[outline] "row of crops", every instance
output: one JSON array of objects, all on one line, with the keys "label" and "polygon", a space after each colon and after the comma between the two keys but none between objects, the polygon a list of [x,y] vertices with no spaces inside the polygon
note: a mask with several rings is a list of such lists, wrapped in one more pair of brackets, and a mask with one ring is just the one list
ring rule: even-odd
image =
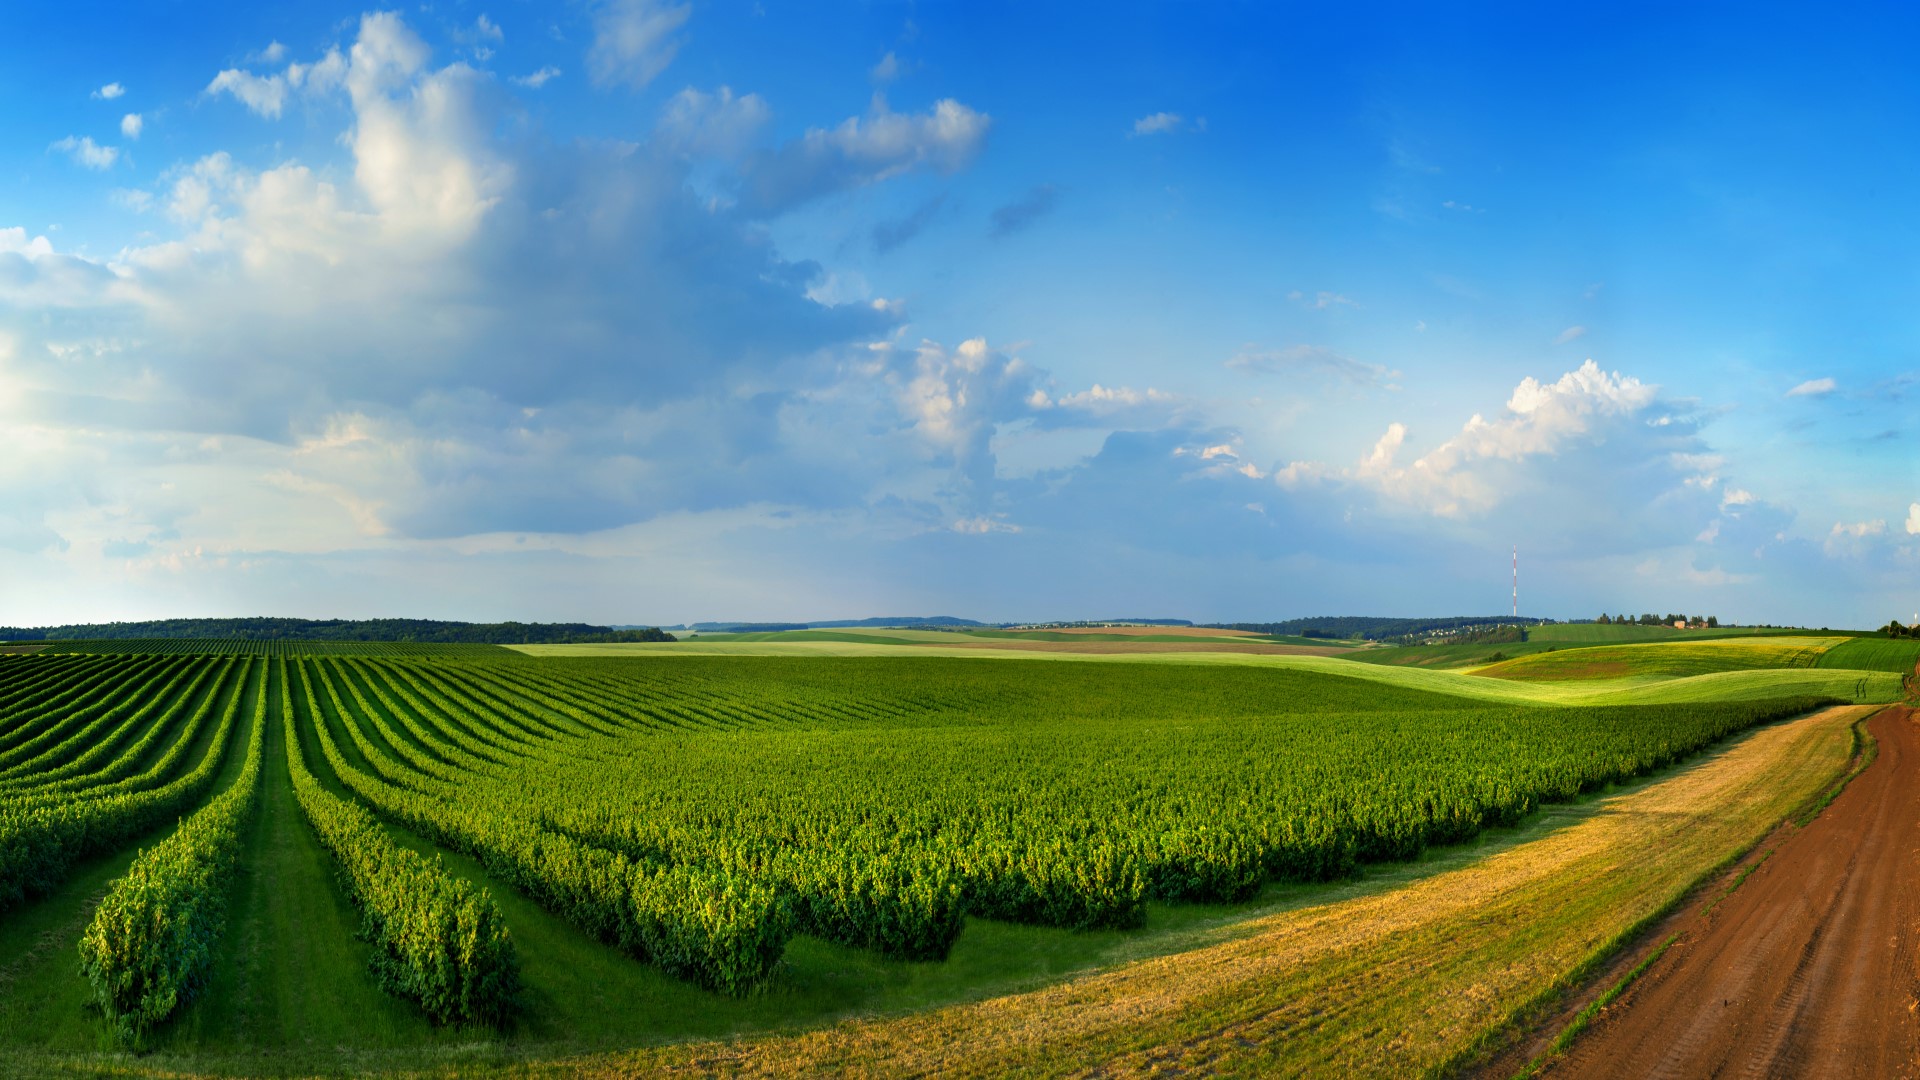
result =
[{"label": "row of crops", "polygon": [[379,656],[430,659],[509,659],[520,655],[499,645],[472,643],[427,643],[372,641],[294,641],[233,638],[229,639],[113,639],[89,641],[61,641],[30,647],[35,652],[50,654],[121,655],[201,655],[291,657],[320,656]]},{"label": "row of crops", "polygon": [[[1519,709],[1297,670],[920,658],[487,659],[434,655],[44,654],[0,658],[0,908],[50,890],[87,854],[158,840],[108,894],[81,949],[102,1011],[131,1042],[192,998],[222,931],[218,897],[242,851],[234,839],[256,802],[265,733],[283,732],[285,773],[305,819],[360,910],[378,981],[437,1021],[503,1023],[517,1003],[515,944],[489,889],[513,889],[613,948],[715,992],[744,995],[776,978],[787,942],[801,932],[897,957],[944,958],[970,916],[1074,928],[1138,926],[1150,901],[1223,902],[1247,899],[1269,881],[1339,878],[1366,862],[1401,859],[1675,760],[1744,727],[1812,708],[1810,700],[1679,707]],[[395,828],[476,859],[487,880],[465,881],[394,841]]]}]

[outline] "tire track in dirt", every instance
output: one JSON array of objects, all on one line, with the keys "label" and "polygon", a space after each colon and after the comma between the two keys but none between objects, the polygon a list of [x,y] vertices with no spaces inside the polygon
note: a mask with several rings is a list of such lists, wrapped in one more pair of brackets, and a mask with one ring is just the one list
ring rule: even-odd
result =
[{"label": "tire track in dirt", "polygon": [[1912,707],[1893,706],[1869,720],[1868,731],[1878,741],[1878,756],[1818,818],[1786,837],[1745,881],[1694,925],[1542,1075],[1554,1077],[1920,1077],[1920,815],[1920,717]]}]

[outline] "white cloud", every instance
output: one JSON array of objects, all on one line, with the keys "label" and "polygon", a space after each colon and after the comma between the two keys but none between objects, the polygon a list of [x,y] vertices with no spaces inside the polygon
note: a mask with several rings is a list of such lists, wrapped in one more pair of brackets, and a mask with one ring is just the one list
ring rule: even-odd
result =
[{"label": "white cloud", "polygon": [[1184,119],[1180,114],[1162,111],[1142,117],[1133,122],[1130,132],[1130,137],[1134,137],[1174,133],[1183,129]]},{"label": "white cloud", "polygon": [[873,67],[870,71],[870,77],[875,83],[884,84],[894,81],[901,74],[901,64],[894,52],[889,51]]},{"label": "white cloud", "polygon": [[226,69],[219,72],[203,91],[210,96],[226,93],[231,95],[251,111],[265,118],[276,119],[282,114],[288,92],[287,80],[282,75],[259,76],[237,69]]},{"label": "white cloud", "polygon": [[482,13],[477,19],[474,28],[475,35],[481,38],[501,43],[504,39],[503,32],[499,25],[491,21],[486,14]]},{"label": "white cloud", "polygon": [[673,96],[663,108],[655,131],[664,143],[679,152],[697,156],[733,159],[744,154],[771,120],[771,110],[766,101],[757,94],[735,95],[730,87],[723,86],[710,93],[688,87]]},{"label": "white cloud", "polygon": [[143,117],[136,112],[124,115],[120,123],[120,129],[123,137],[136,141],[141,135],[144,127]]},{"label": "white cloud", "polygon": [[266,47],[248,56],[246,61],[253,63],[277,64],[284,60],[288,53],[288,46],[277,40],[272,40]]},{"label": "white cloud", "polygon": [[527,75],[513,77],[509,80],[515,84],[533,89],[539,89],[552,80],[564,74],[560,68],[549,65]]},{"label": "white cloud", "polygon": [[1358,475],[1373,479],[1386,495],[1445,517],[1488,510],[1508,496],[1497,479],[1501,464],[1554,455],[1567,445],[1590,435],[1596,428],[1637,414],[1653,403],[1657,389],[1634,378],[1602,371],[1590,360],[1550,384],[1526,377],[1507,401],[1505,417],[1490,421],[1475,413],[1460,433],[1403,468],[1395,463],[1407,433],[1404,425],[1394,424],[1361,464]]},{"label": "white cloud", "polygon": [[[0,254],[16,254],[30,260],[55,253],[52,245],[44,235],[36,236],[29,239],[24,228],[0,228]],[[0,339],[0,344],[4,344],[6,339]]]},{"label": "white cloud", "polygon": [[70,136],[51,144],[50,149],[67,153],[75,162],[88,169],[105,170],[111,167],[119,157],[118,147],[97,145],[90,137]]},{"label": "white cloud", "polygon": [[1905,523],[1905,532],[1910,535],[1920,535],[1920,501],[1910,505],[1908,516]]},{"label": "white cloud", "polygon": [[652,81],[671,63],[684,40],[677,35],[691,17],[691,4],[662,3],[657,0],[603,0],[593,14],[594,39],[586,57],[590,76],[596,85],[624,84],[638,90]]},{"label": "white cloud", "polygon": [[1835,522],[1825,540],[1823,549],[1829,557],[1861,556],[1875,548],[1869,541],[1877,541],[1887,534],[1887,521],[1877,519],[1852,523]]},{"label": "white cloud", "polygon": [[1061,396],[1053,402],[1053,407],[1103,412],[1149,404],[1170,404],[1178,401],[1179,397],[1150,387],[1143,391],[1124,386],[1107,387],[1095,382],[1089,389]]},{"label": "white cloud", "polygon": [[92,92],[90,96],[95,99],[104,100],[114,100],[121,97],[126,93],[123,85],[117,82],[111,82]]},{"label": "white cloud", "polygon": [[829,193],[875,183],[918,169],[952,173],[968,165],[982,148],[992,118],[952,99],[942,99],[924,114],[895,114],[877,94],[866,117],[851,117],[832,129],[813,129],[750,163],[743,178],[749,207],[767,215]]},{"label": "white cloud", "polygon": [[1568,327],[1559,333],[1553,340],[1554,346],[1567,344],[1586,335],[1588,331],[1584,325],[1574,325]]},{"label": "white cloud", "polygon": [[1837,386],[1836,380],[1830,377],[1801,382],[1786,393],[1787,397],[1814,397],[1823,396],[1834,392]]},{"label": "white cloud", "polygon": [[[336,90],[344,84],[349,65],[348,58],[337,48],[330,48],[319,60],[310,64],[290,63],[281,72],[262,75],[240,69],[225,69],[215,75],[203,92],[211,97],[224,93],[233,97],[253,113],[267,119],[279,119],[293,92],[298,91],[317,96]],[[276,62],[286,54],[285,47],[276,42],[256,56],[263,61]]]}]

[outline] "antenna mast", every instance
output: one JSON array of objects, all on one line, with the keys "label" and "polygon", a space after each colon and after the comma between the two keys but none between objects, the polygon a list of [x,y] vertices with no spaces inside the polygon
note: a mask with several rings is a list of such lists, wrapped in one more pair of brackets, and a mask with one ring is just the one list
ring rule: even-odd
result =
[{"label": "antenna mast", "polygon": [[1516,619],[1518,615],[1518,583],[1517,560],[1517,544],[1513,549],[1513,615]]}]

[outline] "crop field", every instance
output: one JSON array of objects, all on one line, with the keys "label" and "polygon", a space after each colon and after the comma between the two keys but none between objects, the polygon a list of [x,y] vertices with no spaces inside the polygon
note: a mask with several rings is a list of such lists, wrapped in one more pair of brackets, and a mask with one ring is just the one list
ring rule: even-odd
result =
[{"label": "crop field", "polygon": [[1852,638],[1823,652],[1816,663],[1817,667],[1894,672],[1909,676],[1920,663],[1920,638],[1891,639],[1877,636]]},{"label": "crop field", "polygon": [[1739,670],[1808,668],[1816,665],[1825,651],[1850,639],[1831,637],[1782,636],[1756,640],[1682,641],[1566,649],[1536,653],[1478,669],[1477,674],[1504,679],[1546,681],[1636,678],[1676,678]]},{"label": "crop field", "polygon": [[135,1047],[196,1068],[317,1070],[429,1063],[460,1054],[474,1064],[829,1023],[850,1014],[930,1007],[1043,984],[1122,956],[1174,949],[1177,928],[1219,924],[1272,890],[1347,880],[1368,866],[1405,862],[1665,767],[1755,726],[1898,686],[1898,674],[1847,670],[1722,671],[1714,694],[1683,690],[1697,679],[1598,689],[1365,665],[1319,656],[1072,657],[741,655],[540,655],[542,648],[175,643],[189,648],[0,656],[0,1062],[30,1065]]},{"label": "crop field", "polygon": [[503,646],[487,644],[451,644],[394,642],[253,640],[235,639],[123,639],[88,641],[58,641],[35,647],[34,651],[54,654],[120,655],[332,656],[432,657],[437,658],[478,657],[504,658],[515,655]]}]

